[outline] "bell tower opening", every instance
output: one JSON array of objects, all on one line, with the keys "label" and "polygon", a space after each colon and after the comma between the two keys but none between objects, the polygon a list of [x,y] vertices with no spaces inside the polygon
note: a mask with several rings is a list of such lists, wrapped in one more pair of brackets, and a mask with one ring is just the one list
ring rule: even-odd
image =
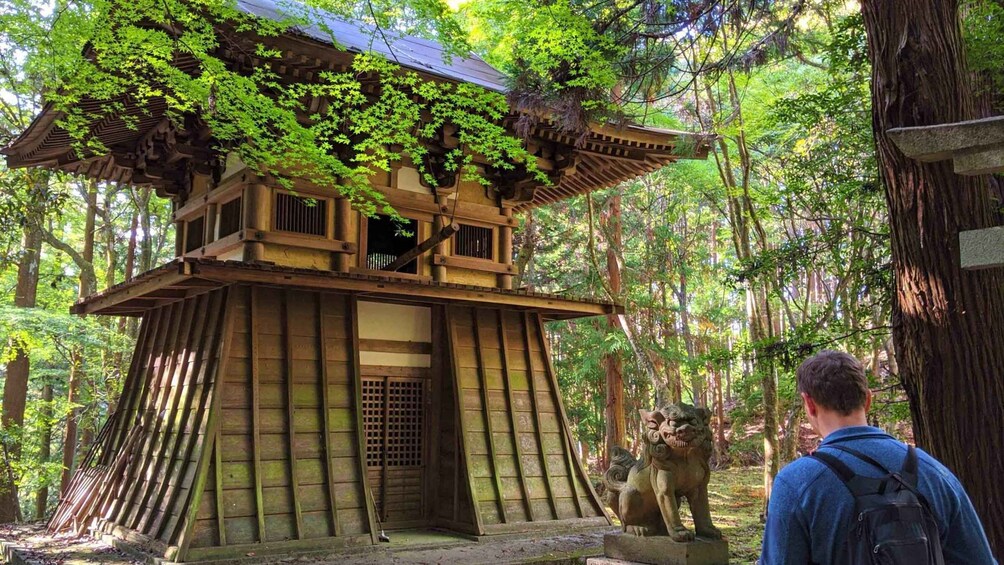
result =
[{"label": "bell tower opening", "polygon": [[[381,270],[402,255],[418,246],[418,221],[413,219],[405,219],[404,223],[396,221],[388,216],[380,215],[367,219],[366,249],[366,269]],[[416,274],[418,262],[414,260],[397,270],[396,272]]]}]

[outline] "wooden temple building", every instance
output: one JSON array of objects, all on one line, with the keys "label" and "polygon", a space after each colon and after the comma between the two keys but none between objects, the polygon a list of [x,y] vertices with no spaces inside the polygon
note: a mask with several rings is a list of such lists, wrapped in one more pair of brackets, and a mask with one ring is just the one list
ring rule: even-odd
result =
[{"label": "wooden temple building", "polygon": [[[298,182],[292,191],[212,151],[211,132],[188,130],[155,105],[127,110],[129,125],[121,117],[92,122],[91,131],[110,150],[106,155],[78,158],[53,109],[48,107],[4,153],[11,167],[41,166],[102,180],[147,186],[173,201],[177,259],[77,303],[76,313],[142,317],[141,329],[120,401],[87,465],[81,465],[57,512],[176,563],[375,544],[381,529],[439,528],[473,536],[564,530],[610,523],[574,448],[543,329],[545,321],[611,314],[618,305],[513,289],[512,236],[519,212],[625,181],[678,159],[707,152],[695,136],[652,128],[596,126],[580,145],[543,120],[528,142],[555,182],[547,186],[501,180],[492,188],[461,181],[448,188],[429,189],[406,159],[372,184],[411,225],[404,236],[387,217],[361,215],[333,188]],[[321,69],[346,68],[355,53],[370,46],[357,25],[330,20],[342,51],[318,30],[305,29],[265,40],[282,54],[280,60],[244,60],[307,80]],[[472,82],[504,92],[501,75],[478,58],[444,60],[439,45],[404,36],[388,47],[373,43],[428,79]],[[456,233],[395,271],[385,267],[453,221]],[[241,8],[262,17],[275,17],[276,8],[264,0],[240,1]]]}]

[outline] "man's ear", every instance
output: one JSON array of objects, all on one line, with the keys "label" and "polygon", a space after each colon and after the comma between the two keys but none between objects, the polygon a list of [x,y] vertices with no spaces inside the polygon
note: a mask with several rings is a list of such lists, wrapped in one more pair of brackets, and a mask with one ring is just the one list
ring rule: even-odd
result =
[{"label": "man's ear", "polygon": [[[816,417],[818,412],[818,408],[813,399],[806,393],[802,392],[800,394],[803,400],[804,405],[807,415],[814,417]],[[870,398],[866,403],[870,402]]]},{"label": "man's ear", "polygon": [[872,402],[872,397],[873,399],[872,393],[870,389],[866,389],[866,395],[864,404],[864,408],[866,415],[870,411],[870,407]]}]

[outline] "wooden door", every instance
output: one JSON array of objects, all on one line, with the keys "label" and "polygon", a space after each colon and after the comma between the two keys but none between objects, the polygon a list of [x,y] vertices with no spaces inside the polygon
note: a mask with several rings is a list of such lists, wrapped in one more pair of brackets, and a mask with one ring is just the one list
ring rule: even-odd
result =
[{"label": "wooden door", "polygon": [[427,380],[420,378],[396,377],[363,377],[363,416],[365,432],[368,478],[379,520],[386,529],[413,527],[423,525],[425,515],[425,495],[428,443],[426,406]]}]

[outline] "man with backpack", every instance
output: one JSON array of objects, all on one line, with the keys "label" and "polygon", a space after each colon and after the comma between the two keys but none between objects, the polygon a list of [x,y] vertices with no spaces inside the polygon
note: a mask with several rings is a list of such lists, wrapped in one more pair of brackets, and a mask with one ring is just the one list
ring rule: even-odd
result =
[{"label": "man with backpack", "polygon": [[824,438],[817,452],[790,463],[777,474],[770,499],[760,563],[764,565],[812,564],[823,565],[996,565],[986,535],[966,493],[956,477],[938,461],[922,451],[903,444],[881,430],[867,425],[866,415],[872,401],[863,367],[853,356],[838,351],[824,351],[806,360],[797,370],[797,389],[802,397],[808,422]]}]

